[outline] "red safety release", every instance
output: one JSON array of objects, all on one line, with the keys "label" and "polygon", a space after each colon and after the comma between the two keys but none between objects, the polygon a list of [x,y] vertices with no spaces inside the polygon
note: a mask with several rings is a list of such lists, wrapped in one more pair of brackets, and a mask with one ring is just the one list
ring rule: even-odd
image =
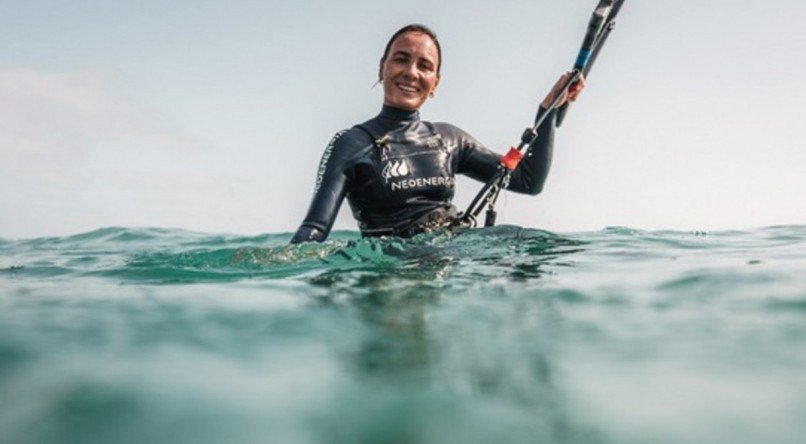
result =
[{"label": "red safety release", "polygon": [[501,158],[501,164],[506,168],[512,172],[518,165],[524,154],[512,147],[506,155]]}]

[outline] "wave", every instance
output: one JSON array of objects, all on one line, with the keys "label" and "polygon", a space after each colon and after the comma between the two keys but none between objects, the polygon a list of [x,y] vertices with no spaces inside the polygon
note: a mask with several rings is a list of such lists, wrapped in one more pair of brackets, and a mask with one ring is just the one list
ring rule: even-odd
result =
[{"label": "wave", "polygon": [[443,232],[421,235],[411,239],[362,239],[354,232],[335,232],[328,242],[287,245],[290,234],[267,234],[256,236],[213,235],[175,229],[110,227],[62,238],[44,238],[19,241],[3,246],[8,264],[0,263],[0,273],[17,276],[54,277],[69,275],[114,278],[129,282],[186,283],[265,278],[281,278],[313,272],[328,272],[361,269],[372,269],[379,272],[392,270],[402,276],[428,276],[450,264],[468,262],[477,265],[476,271],[484,275],[483,267],[488,265],[512,267],[511,277],[526,277],[537,273],[540,264],[550,256],[572,251],[580,242],[544,231],[510,226],[501,226],[458,233]]},{"label": "wave", "polygon": [[[291,233],[262,234],[253,236],[202,233],[179,229],[109,227],[70,236],[0,242],[0,275],[21,278],[93,277],[111,279],[124,283],[161,283],[228,282],[253,279],[277,279],[302,276],[324,282],[347,282],[356,277],[343,274],[350,271],[414,280],[438,279],[451,275],[455,282],[503,279],[524,280],[544,276],[559,267],[575,266],[573,254],[586,251],[585,259],[636,267],[648,260],[675,260],[680,257],[690,258],[719,256],[719,260],[740,260],[748,264],[763,264],[765,260],[801,257],[806,238],[806,225],[788,225],[757,229],[708,232],[702,231],[641,230],[627,227],[610,227],[594,232],[559,234],[541,230],[504,225],[495,227],[420,235],[410,239],[361,239],[357,232],[336,230],[327,242],[288,245]],[[671,278],[666,286],[689,285],[697,271],[688,270],[688,275]],[[702,273],[706,280],[719,275],[707,270]]]}]

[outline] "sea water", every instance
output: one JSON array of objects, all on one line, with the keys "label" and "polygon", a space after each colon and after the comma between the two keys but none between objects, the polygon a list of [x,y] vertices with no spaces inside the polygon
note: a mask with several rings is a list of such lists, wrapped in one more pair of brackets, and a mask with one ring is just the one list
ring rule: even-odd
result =
[{"label": "sea water", "polygon": [[456,233],[434,233],[410,239],[361,240],[355,232],[336,232],[327,243],[288,246],[289,234],[250,237],[205,234],[172,229],[108,228],[68,237],[0,241],[0,443],[801,443],[806,435],[806,226],[781,226],[742,231],[686,232],[610,228],[594,232],[558,233],[504,226]]}]

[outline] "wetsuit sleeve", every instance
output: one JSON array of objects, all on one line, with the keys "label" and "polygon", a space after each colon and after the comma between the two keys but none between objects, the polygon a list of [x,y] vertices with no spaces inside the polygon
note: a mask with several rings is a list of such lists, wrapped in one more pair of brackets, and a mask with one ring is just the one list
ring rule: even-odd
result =
[{"label": "wetsuit sleeve", "polygon": [[293,244],[312,241],[321,242],[327,238],[346,194],[346,179],[344,165],[346,150],[344,136],[345,130],[336,134],[326,148],[318,167],[314,194],[306,216],[304,220],[290,241]]},{"label": "wetsuit sleeve", "polygon": [[[535,121],[547,112],[552,113],[545,120],[538,129],[538,136],[531,144],[526,154],[511,176],[508,189],[515,192],[535,195],[541,192],[549,172],[552,159],[556,110],[548,111],[541,107],[538,111]],[[462,151],[457,169],[458,173],[467,175],[482,182],[486,182],[494,176],[499,168],[501,156],[489,150],[469,135],[465,135],[460,142]]]},{"label": "wetsuit sleeve", "polygon": [[553,155],[554,132],[556,124],[556,110],[549,111],[540,107],[535,118],[535,123],[546,112],[550,113],[537,130],[539,135],[531,144],[525,156],[512,174],[508,190],[535,195],[539,194],[542,190],[549,173]]}]

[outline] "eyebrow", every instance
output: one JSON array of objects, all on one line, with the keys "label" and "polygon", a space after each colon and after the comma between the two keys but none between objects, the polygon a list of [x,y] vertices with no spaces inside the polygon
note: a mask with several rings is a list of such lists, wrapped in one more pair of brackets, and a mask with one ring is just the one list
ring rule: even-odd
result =
[{"label": "eyebrow", "polygon": [[411,56],[411,53],[407,51],[402,50],[398,50],[393,53],[392,52],[392,56],[401,55]]}]

